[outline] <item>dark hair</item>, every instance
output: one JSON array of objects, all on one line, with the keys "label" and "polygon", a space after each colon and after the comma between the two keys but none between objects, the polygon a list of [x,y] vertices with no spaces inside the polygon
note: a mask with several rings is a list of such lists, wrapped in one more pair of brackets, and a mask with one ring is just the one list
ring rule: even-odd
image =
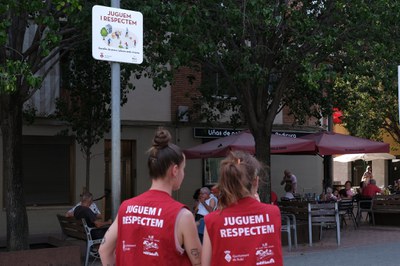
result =
[{"label": "dark hair", "polygon": [[339,189],[339,196],[342,197],[347,197],[347,193],[345,189],[341,189],[340,191]]},{"label": "dark hair", "polygon": [[350,186],[352,186],[352,185],[351,181],[346,181],[344,185],[347,185],[345,184],[350,183]]},{"label": "dark hair", "polygon": [[257,159],[248,153],[236,151],[229,154],[228,157],[221,161],[220,168],[220,178],[217,187],[220,192],[220,198],[218,203],[220,210],[236,202],[243,197],[250,195],[254,180],[258,174],[258,171],[261,166]]},{"label": "dark hair", "polygon": [[157,179],[157,178],[165,176],[168,169],[172,164],[180,165],[183,161],[185,157],[181,149],[176,145],[170,142],[171,140],[171,135],[169,131],[161,127],[157,129],[157,130],[153,139],[153,143],[151,147],[148,152],[149,153],[148,162],[149,174],[152,179]]},{"label": "dark hair", "polygon": [[199,198],[200,192],[200,188],[199,188],[197,189],[196,189],[192,197],[193,197],[194,200],[198,200]]}]

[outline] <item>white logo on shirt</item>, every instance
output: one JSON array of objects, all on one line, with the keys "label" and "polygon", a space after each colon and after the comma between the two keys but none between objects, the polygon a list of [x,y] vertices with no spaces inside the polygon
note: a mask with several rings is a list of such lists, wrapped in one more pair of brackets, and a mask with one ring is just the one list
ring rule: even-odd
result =
[{"label": "white logo on shirt", "polygon": [[159,245],[156,243],[160,241],[156,239],[155,239],[153,235],[149,235],[148,237],[144,239],[143,244],[143,254],[151,256],[159,256],[158,252],[157,252],[159,248]]},{"label": "white logo on shirt", "polygon": [[224,257],[227,262],[229,262],[233,259],[232,258],[230,254],[231,251],[226,250],[226,251],[223,252],[226,254],[225,257]]}]

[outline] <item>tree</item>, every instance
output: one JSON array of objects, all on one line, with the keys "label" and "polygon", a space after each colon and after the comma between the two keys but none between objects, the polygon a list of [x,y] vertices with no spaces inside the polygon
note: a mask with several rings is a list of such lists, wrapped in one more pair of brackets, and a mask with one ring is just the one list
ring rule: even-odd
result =
[{"label": "tree", "polygon": [[[57,0],[49,1],[35,0],[31,1],[21,0],[16,1],[0,0],[0,122],[3,144],[3,177],[5,181],[7,224],[7,246],[9,250],[19,250],[29,248],[28,242],[29,230],[24,198],[22,162],[22,131],[23,103],[27,100],[40,88],[41,82],[60,59],[79,43],[88,39],[90,28],[81,25],[89,25],[91,9],[94,3],[85,1],[73,0]],[[152,78],[154,88],[159,90],[166,86],[166,82],[172,78],[172,74],[168,67],[172,46],[165,42],[166,25],[159,18],[167,17],[167,10],[157,1],[139,1],[130,9],[141,11],[147,19],[145,24],[146,29],[145,38],[148,44],[144,47],[146,58],[142,64],[132,68],[134,78],[138,79],[142,76]],[[99,124],[100,131],[92,130],[86,135],[82,145],[87,147],[95,141],[105,127]],[[104,81],[101,73],[95,73],[96,79]],[[101,107],[108,99],[106,95],[102,95]],[[25,36],[32,36],[30,43]],[[98,66],[89,69],[95,71]],[[76,85],[81,81],[76,80]],[[122,74],[128,74],[130,70]]]},{"label": "tree", "polygon": [[[176,56],[181,59],[176,61],[181,64],[190,64],[194,67],[203,66],[217,73],[221,81],[218,89],[219,95],[215,90],[211,92],[220,101],[236,100],[239,104],[243,115],[243,122],[247,124],[255,139],[256,147],[256,157],[270,166],[270,139],[274,118],[284,106],[288,105],[300,124],[308,116],[319,118],[332,113],[332,101],[330,97],[333,86],[331,82],[336,71],[340,71],[340,67],[332,68],[331,55],[342,49],[343,38],[349,38],[343,32],[351,32],[352,28],[347,19],[348,13],[347,1],[263,1],[259,0],[237,1],[196,1],[191,5],[180,8],[171,3],[171,8],[178,11],[179,15],[171,29],[171,41],[177,46]],[[263,201],[269,201],[270,181],[268,178],[261,191]]]},{"label": "tree", "polygon": [[[358,2],[359,8],[351,9],[355,14],[349,17],[360,30],[354,32],[352,41],[344,44],[345,52],[337,55],[335,60],[343,62],[346,67],[344,71],[336,77],[334,91],[337,105],[343,112],[343,123],[352,135],[369,138],[380,139],[383,133],[389,133],[396,142],[400,143],[400,133],[398,113],[398,95],[397,67],[400,61],[400,55],[397,50],[400,39],[399,15],[400,7],[399,2],[385,1],[373,1],[375,2],[362,5]],[[364,29],[368,29],[367,33]]]},{"label": "tree", "polygon": [[[82,38],[79,47],[71,51],[66,59],[62,73],[65,77],[63,87],[67,93],[66,97],[58,99],[56,117],[61,120],[67,121],[71,128],[64,130],[61,134],[67,134],[71,130],[74,134],[76,141],[80,144],[86,160],[86,190],[90,190],[90,169],[91,147],[104,137],[104,133],[109,131],[111,114],[110,103],[111,95],[110,78],[110,67],[107,62],[94,60],[91,56],[91,32],[83,30],[91,27],[91,15],[82,19],[82,23],[86,23],[81,33]],[[163,5],[159,5],[158,1],[148,1],[144,3],[137,3],[130,9],[140,11],[144,14],[146,30],[144,38],[149,43],[144,47],[145,61],[140,65],[122,64],[121,77],[121,106],[126,102],[126,92],[134,87],[129,82],[132,77],[139,79],[144,76],[153,78],[153,85],[156,90],[161,90],[172,77],[171,70],[167,68],[171,46],[163,43],[165,36],[160,32],[165,32],[165,29],[157,18],[166,16]],[[108,33],[106,28],[102,28],[100,33],[104,38]],[[93,7],[88,3],[89,8]]]},{"label": "tree", "polygon": [[[74,29],[71,25],[74,19],[72,16],[66,23],[65,17],[81,9],[78,0],[62,1],[45,1],[39,0],[27,1],[23,0],[17,1],[0,0],[0,63],[1,74],[0,101],[0,122],[3,144],[3,176],[5,180],[6,188],[7,244],[9,250],[19,250],[28,248],[28,222],[23,193],[21,155],[22,149],[22,120],[23,104],[40,86],[40,82],[47,74],[53,65],[49,62],[55,62],[62,55],[62,51],[74,43],[75,39],[72,34]],[[33,36],[30,44],[24,36]],[[37,75],[41,69],[44,74],[38,77]]]},{"label": "tree", "polygon": [[[111,70],[108,62],[95,60],[91,56],[91,42],[89,37],[85,42],[83,42],[79,49],[75,49],[70,52],[62,68],[63,76],[68,77],[63,80],[63,88],[67,94],[59,98],[56,102],[57,107],[56,118],[62,121],[66,121],[70,127],[60,133],[68,135],[70,130],[79,144],[86,161],[86,184],[85,189],[90,192],[90,166],[92,154],[91,150],[92,146],[104,138],[104,134],[109,132],[111,115]],[[128,65],[123,65],[126,67],[121,70],[121,106],[126,102],[126,92],[133,86],[128,86],[127,82],[131,71],[127,69]]]},{"label": "tree", "polygon": [[[61,134],[68,134],[71,130],[76,141],[80,144],[81,150],[84,155],[86,162],[86,181],[85,189],[90,192],[90,166],[92,154],[91,148],[103,138],[105,133],[109,132],[111,115],[111,71],[110,64],[106,61],[100,61],[92,58],[91,44],[92,40],[91,31],[86,30],[91,28],[91,13],[85,11],[86,17],[82,19],[81,38],[79,47],[70,50],[63,62],[61,71],[63,78],[63,89],[66,94],[56,100],[57,111],[55,115],[57,119],[68,122],[69,127],[61,132]],[[140,74],[141,68],[130,64],[122,64],[122,68],[120,77],[121,85],[121,106],[127,102],[126,93],[133,88],[132,84],[128,82],[132,73]],[[109,34],[104,26],[99,33],[104,37]],[[92,8],[93,4],[88,3],[88,11]]]}]

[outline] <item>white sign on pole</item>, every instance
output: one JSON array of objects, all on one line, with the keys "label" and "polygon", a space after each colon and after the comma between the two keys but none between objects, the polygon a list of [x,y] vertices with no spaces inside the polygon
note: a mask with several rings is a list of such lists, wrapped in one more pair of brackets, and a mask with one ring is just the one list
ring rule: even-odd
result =
[{"label": "white sign on pole", "polygon": [[143,16],[140,12],[110,7],[95,5],[92,10],[92,54],[93,58],[100,60],[126,63],[141,64],[143,60]]}]

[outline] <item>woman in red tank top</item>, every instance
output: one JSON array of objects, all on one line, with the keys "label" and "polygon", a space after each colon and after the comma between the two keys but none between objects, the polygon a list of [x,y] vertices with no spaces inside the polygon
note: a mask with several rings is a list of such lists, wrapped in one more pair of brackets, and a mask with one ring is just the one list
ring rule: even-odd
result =
[{"label": "woman in red tank top", "polygon": [[167,129],[159,128],[153,140],[153,144],[149,151],[148,164],[149,172],[152,182],[150,190],[136,197],[124,201],[120,206],[117,217],[106,234],[100,247],[99,251],[103,265],[201,265],[201,245],[197,233],[196,225],[191,211],[185,206],[172,198],[172,192],[179,189],[184,177],[185,157],[180,148],[170,142],[171,136]]},{"label": "woman in red tank top", "polygon": [[278,207],[274,205],[261,203],[257,199],[257,192],[259,180],[259,171],[261,167],[260,163],[250,154],[241,152],[233,152],[225,159],[220,163],[220,174],[219,181],[217,186],[220,193],[219,205],[219,210],[213,212],[205,216],[205,229],[203,242],[202,265],[215,265],[215,266],[236,264],[234,265],[283,265],[281,242],[281,220],[280,211]]}]

